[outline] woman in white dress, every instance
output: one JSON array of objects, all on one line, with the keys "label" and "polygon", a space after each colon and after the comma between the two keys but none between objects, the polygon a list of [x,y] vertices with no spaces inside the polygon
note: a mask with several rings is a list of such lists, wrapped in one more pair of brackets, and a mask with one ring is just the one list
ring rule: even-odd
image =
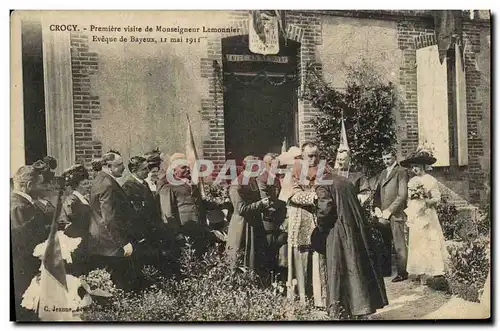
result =
[{"label": "woman in white dress", "polygon": [[430,152],[422,148],[420,148],[405,160],[401,162],[401,165],[410,169],[416,175],[408,182],[408,207],[405,211],[407,215],[407,224],[409,228],[409,235],[407,269],[408,273],[413,275],[417,275],[423,285],[432,277],[443,276],[445,272],[446,262],[448,255],[445,245],[445,241],[444,237],[437,213],[436,208],[441,199],[441,196],[437,180],[426,172],[427,168],[437,161]]}]

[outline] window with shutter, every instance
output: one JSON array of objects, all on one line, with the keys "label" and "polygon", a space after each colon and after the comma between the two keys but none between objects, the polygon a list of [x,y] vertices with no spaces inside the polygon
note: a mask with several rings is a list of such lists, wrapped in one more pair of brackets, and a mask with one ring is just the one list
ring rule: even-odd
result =
[{"label": "window with shutter", "polygon": [[417,49],[417,94],[419,138],[419,144],[425,143],[432,146],[437,160],[435,166],[463,166],[468,164],[467,110],[466,101],[465,64],[459,44],[454,44],[448,52],[447,56],[441,64],[439,60],[437,44]]},{"label": "window with shutter", "polygon": [[447,59],[440,64],[437,45],[430,46],[418,49],[416,53],[417,63],[417,84],[418,126],[419,144],[425,143],[433,147],[437,161],[434,166],[450,166],[450,142],[448,109],[447,66]]}]

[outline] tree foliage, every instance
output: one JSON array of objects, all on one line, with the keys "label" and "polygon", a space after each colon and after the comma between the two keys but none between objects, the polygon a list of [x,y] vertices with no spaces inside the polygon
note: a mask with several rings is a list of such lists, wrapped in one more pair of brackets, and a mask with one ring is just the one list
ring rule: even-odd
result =
[{"label": "tree foliage", "polygon": [[329,86],[313,66],[308,67],[302,98],[311,102],[313,106],[319,110],[319,115],[311,121],[316,131],[316,138],[324,156],[332,165],[335,160],[338,146],[340,141],[341,121],[343,115],[348,141],[352,154],[352,167],[362,171],[369,175],[373,175],[382,169],[381,153],[383,149],[392,146],[396,143],[395,121],[392,115],[395,105],[395,89],[392,83],[385,83],[370,63],[364,61],[359,65],[348,68],[346,90],[335,90]]}]

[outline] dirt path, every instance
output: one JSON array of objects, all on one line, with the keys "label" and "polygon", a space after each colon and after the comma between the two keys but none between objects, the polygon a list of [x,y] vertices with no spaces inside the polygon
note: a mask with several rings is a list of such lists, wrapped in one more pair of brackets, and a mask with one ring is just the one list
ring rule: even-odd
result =
[{"label": "dirt path", "polygon": [[371,320],[390,320],[413,319],[421,319],[426,315],[437,310],[450,300],[451,296],[441,291],[437,291],[430,288],[408,280],[396,283],[391,282],[392,277],[385,277],[386,289],[389,301],[389,305],[379,310],[371,316]]}]

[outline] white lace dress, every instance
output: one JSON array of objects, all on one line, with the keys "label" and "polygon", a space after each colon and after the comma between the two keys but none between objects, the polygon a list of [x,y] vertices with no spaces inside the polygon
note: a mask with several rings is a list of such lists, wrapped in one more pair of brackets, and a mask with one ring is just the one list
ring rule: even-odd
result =
[{"label": "white lace dress", "polygon": [[[409,229],[408,258],[407,263],[407,270],[409,274],[433,276],[444,275],[448,253],[445,246],[445,241],[444,237],[435,206],[440,200],[441,196],[437,180],[429,174],[414,177],[408,182],[409,194],[408,208],[404,211],[408,214],[407,222]],[[411,195],[411,188],[416,186],[421,183],[425,191],[432,201],[436,203],[430,207],[426,207],[424,200],[414,199],[410,199]]]}]

